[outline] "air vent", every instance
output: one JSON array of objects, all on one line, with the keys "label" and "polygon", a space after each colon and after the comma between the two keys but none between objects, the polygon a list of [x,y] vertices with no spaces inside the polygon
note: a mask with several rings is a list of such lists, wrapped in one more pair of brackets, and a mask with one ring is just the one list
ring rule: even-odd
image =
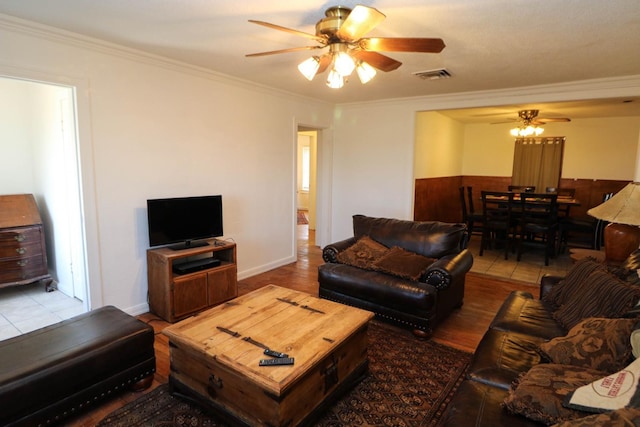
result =
[{"label": "air vent", "polygon": [[413,74],[418,77],[422,79],[429,80],[444,79],[449,78],[452,76],[450,72],[443,68],[441,69],[437,69],[425,71],[414,72]]}]

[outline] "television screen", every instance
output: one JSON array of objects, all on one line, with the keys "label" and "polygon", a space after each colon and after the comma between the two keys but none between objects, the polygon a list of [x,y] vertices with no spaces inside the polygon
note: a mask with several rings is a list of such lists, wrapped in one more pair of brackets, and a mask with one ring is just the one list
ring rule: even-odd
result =
[{"label": "television screen", "polygon": [[157,246],[175,243],[182,243],[173,248],[179,249],[188,247],[206,245],[206,242],[193,242],[199,240],[222,236],[223,232],[222,209],[222,199],[221,195],[208,196],[156,199],[147,199],[147,210],[150,246]]}]

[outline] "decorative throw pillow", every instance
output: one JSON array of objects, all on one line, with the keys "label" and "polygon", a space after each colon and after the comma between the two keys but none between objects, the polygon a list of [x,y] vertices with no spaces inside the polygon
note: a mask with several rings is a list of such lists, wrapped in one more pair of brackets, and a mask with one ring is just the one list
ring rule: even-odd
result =
[{"label": "decorative throw pillow", "polygon": [[605,265],[590,258],[584,258],[577,261],[567,273],[564,279],[552,288],[548,293],[543,296],[542,300],[550,305],[554,311],[564,304],[573,300],[574,297],[580,293],[583,288],[583,284],[588,276],[593,272],[597,270],[605,270]]},{"label": "decorative throw pillow", "polygon": [[619,266],[608,266],[608,270],[622,280],[630,284],[636,285],[640,285],[640,249],[638,249],[629,255],[623,264]]},{"label": "decorative throw pillow", "polygon": [[581,291],[569,302],[563,305],[553,313],[553,317],[566,329],[571,329],[582,320],[589,317],[605,317],[610,318],[621,317],[635,305],[640,296],[640,287],[629,285],[621,281],[614,276],[602,270],[595,270],[585,281]]},{"label": "decorative throw pillow", "polygon": [[587,368],[582,368],[569,365],[549,364],[542,363],[534,366],[528,371],[520,376],[513,385],[503,403],[504,407],[511,412],[549,425],[566,420],[575,419],[589,414],[585,412],[563,407],[562,403],[567,395],[577,388],[604,376],[602,372]]},{"label": "decorative throw pillow", "polygon": [[636,323],[635,319],[588,318],[582,321],[572,328],[566,336],[555,338],[539,346],[543,358],[557,364],[563,364],[590,368],[609,373],[615,372],[630,364],[632,353],[631,343],[629,338]]},{"label": "decorative throw pillow", "polygon": [[416,253],[405,250],[395,245],[385,253],[385,254],[372,264],[372,269],[389,274],[415,281],[419,279],[423,273],[436,259],[426,257]]},{"label": "decorative throw pillow", "polygon": [[624,408],[601,414],[595,414],[585,417],[569,421],[565,421],[555,425],[554,427],[619,427],[640,426],[640,408]]},{"label": "decorative throw pillow", "polygon": [[387,247],[372,239],[368,236],[363,236],[355,243],[343,251],[339,252],[336,258],[338,262],[349,265],[365,269],[369,269],[372,263],[374,262],[388,251]]},{"label": "decorative throw pillow", "polygon": [[640,396],[638,388],[638,379],[640,376],[640,359],[637,359],[623,369],[615,373],[580,387],[568,394],[565,399],[564,406],[568,408],[591,412],[602,412],[619,409],[630,406],[638,408],[640,401]]}]

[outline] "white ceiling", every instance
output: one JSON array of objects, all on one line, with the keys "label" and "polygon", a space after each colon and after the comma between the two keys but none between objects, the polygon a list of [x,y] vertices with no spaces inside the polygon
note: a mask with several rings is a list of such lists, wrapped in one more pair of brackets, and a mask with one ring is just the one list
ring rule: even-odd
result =
[{"label": "white ceiling", "polygon": [[[640,0],[634,0],[438,0],[329,0],[238,0],[0,0],[0,13],[48,25],[152,53],[267,86],[334,103],[356,102],[472,91],[495,90],[593,79],[640,75]],[[350,7],[360,4],[378,8],[387,18],[366,36],[387,37],[438,37],[445,41],[447,47],[439,54],[389,52],[385,54],[404,63],[399,69],[387,73],[381,72],[366,86],[353,77],[342,89],[330,89],[325,84],[326,73],[309,82],[298,73],[296,65],[311,55],[307,51],[249,58],[244,54],[310,45],[314,42],[303,37],[249,23],[248,19],[260,20],[310,33],[327,8],[338,4]],[[487,121],[516,116],[519,108],[539,108],[543,117],[571,116],[575,118],[582,114],[610,115],[599,101],[597,107],[582,103],[506,106],[498,109],[449,112],[460,120]],[[640,98],[624,105],[621,98],[606,103],[616,115],[640,115]],[[422,80],[412,73],[445,67],[452,75],[450,79]]]}]

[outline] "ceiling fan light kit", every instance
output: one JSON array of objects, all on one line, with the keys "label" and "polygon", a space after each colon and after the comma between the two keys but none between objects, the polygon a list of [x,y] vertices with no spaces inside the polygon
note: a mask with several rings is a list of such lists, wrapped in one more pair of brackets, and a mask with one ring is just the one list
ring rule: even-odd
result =
[{"label": "ceiling fan light kit", "polygon": [[446,46],[441,39],[427,38],[362,38],[362,36],[374,28],[385,19],[385,15],[376,9],[358,4],[352,9],[340,6],[331,7],[325,11],[325,17],[319,20],[315,27],[316,34],[311,34],[262,21],[249,20],[249,22],[308,38],[318,42],[321,46],[306,46],[245,55],[253,57],[329,47],[329,52],[320,56],[314,55],[298,65],[299,72],[310,81],[318,74],[328,69],[329,73],[326,83],[331,88],[342,88],[346,80],[355,70],[361,82],[365,84],[376,76],[376,69],[387,72],[397,69],[402,63],[377,52],[386,51],[438,53]]},{"label": "ceiling fan light kit", "polygon": [[530,136],[538,136],[542,134],[544,130],[540,125],[549,122],[570,122],[570,118],[537,118],[539,110],[522,110],[518,112],[519,120],[521,120],[522,124],[510,130],[510,134],[513,136],[525,137]]}]

